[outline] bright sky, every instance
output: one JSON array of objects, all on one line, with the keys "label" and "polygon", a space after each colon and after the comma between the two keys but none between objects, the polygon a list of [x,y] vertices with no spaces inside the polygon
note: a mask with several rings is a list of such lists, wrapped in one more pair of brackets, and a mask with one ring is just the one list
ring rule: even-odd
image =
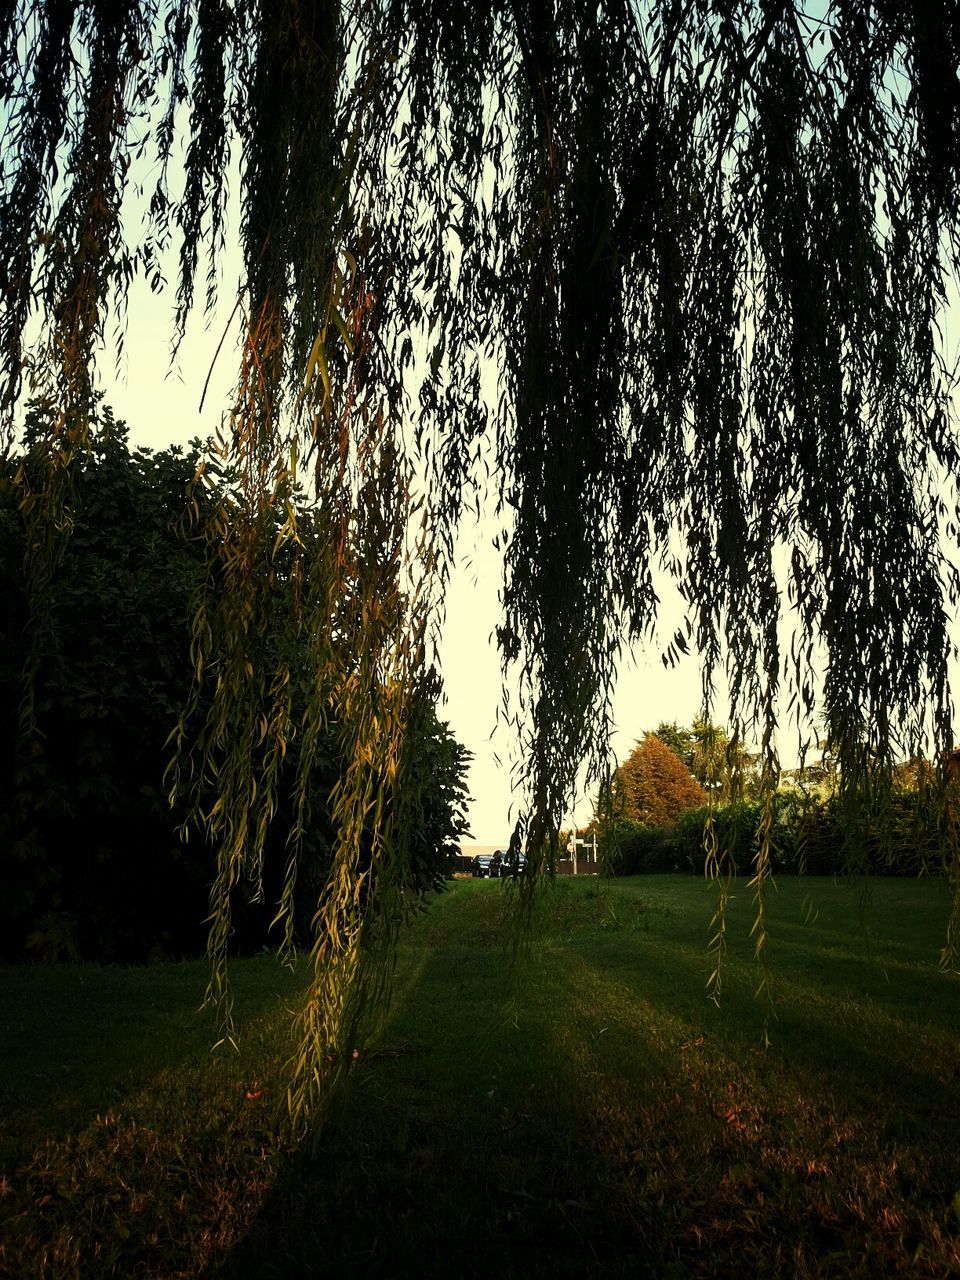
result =
[{"label": "bright sky", "polygon": [[[447,620],[441,657],[448,699],[446,714],[457,737],[475,753],[470,782],[474,799],[473,832],[478,842],[504,844],[510,831],[509,760],[512,746],[502,725],[490,741],[503,683],[492,633],[499,618],[498,592],[501,579],[501,561],[482,525],[465,528],[459,542],[459,569],[447,593]],[[617,758],[621,761],[644,731],[667,719],[690,724],[700,708],[700,682],[696,662],[691,657],[672,670],[664,669],[657,653],[635,654],[635,663],[622,671],[615,698],[614,713],[616,728],[614,743]],[[680,621],[679,602],[663,611],[663,633],[672,635]],[[588,795],[578,802],[574,816],[581,825],[592,817],[592,800]]]}]

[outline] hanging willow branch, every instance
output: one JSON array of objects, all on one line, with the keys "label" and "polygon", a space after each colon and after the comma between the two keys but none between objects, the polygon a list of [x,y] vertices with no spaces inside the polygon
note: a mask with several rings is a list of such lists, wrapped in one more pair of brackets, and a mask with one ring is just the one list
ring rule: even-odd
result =
[{"label": "hanging willow branch", "polygon": [[[941,335],[946,302],[956,284],[960,142],[960,12],[945,0],[835,0],[817,17],[792,0],[501,0],[127,0],[43,0],[1,6],[0,59],[5,128],[0,187],[0,387],[10,433],[25,389],[55,403],[46,485],[22,496],[30,526],[37,611],[56,530],[69,527],[69,459],[84,446],[92,373],[105,318],[138,268],[155,275],[169,245],[179,249],[178,331],[182,336],[205,252],[208,307],[214,305],[231,165],[239,162],[244,331],[235,393],[217,461],[235,481],[209,521],[211,570],[227,587],[195,623],[197,682],[214,681],[208,719],[184,716],[176,775],[221,851],[212,922],[216,993],[223,998],[230,888],[242,873],[256,878],[285,740],[338,727],[345,768],[331,801],[339,833],[329,884],[317,909],[314,969],[291,1103],[306,1116],[347,1052],[361,1011],[382,995],[383,967],[406,901],[405,741],[414,682],[427,661],[457,521],[485,471],[495,475],[507,537],[500,650],[521,676],[525,803],[513,840],[528,847],[529,890],[550,852],[579,768],[600,780],[609,756],[605,712],[623,646],[654,635],[658,565],[678,581],[690,614],[667,653],[694,642],[703,662],[705,700],[725,668],[733,738],[761,738],[766,793],[777,785],[776,712],[783,691],[801,727],[822,713],[838,761],[851,867],[866,817],[883,819],[896,755],[951,746],[948,611],[958,602],[955,379]],[[283,652],[263,652],[261,617],[276,573],[293,574],[291,634],[310,637],[312,696],[306,716],[292,722]],[[960,903],[956,831],[945,784],[938,788],[946,869]],[[120,217],[123,194],[149,174],[153,189],[142,230]],[[290,885],[310,804],[305,764],[291,843]],[[299,529],[292,494],[304,473],[311,482],[315,525]],[[770,840],[762,838],[754,877],[761,947]],[[414,524],[412,476],[427,495]],[[945,958],[956,963],[957,915]]]}]

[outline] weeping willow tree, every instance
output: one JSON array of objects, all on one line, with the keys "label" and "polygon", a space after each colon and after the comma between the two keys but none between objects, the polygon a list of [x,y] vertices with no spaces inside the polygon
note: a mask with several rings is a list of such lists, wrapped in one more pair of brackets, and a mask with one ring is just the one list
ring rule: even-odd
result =
[{"label": "weeping willow tree", "polygon": [[[289,1100],[301,1123],[343,1070],[363,1018],[382,1001],[396,932],[410,908],[409,718],[418,677],[431,660],[459,516],[492,475],[505,531],[500,651],[522,687],[523,799],[513,841],[528,852],[526,895],[549,858],[579,770],[595,783],[608,769],[607,709],[620,654],[655,634],[658,571],[674,577],[689,612],[667,655],[693,644],[701,658],[706,715],[720,673],[729,685],[732,741],[759,738],[767,800],[777,781],[776,717],[784,699],[801,725],[823,715],[839,763],[849,866],[857,868],[860,816],[883,815],[897,755],[951,746],[948,613],[958,600],[955,379],[942,329],[957,275],[960,144],[960,11],[942,0],[656,0],[9,0],[0,6],[0,83],[4,99],[0,229],[0,391],[11,438],[27,394],[57,405],[39,482],[20,475],[36,628],[43,629],[45,583],[70,525],[70,464],[87,446],[97,353],[138,272],[160,289],[172,254],[177,339],[196,308],[214,309],[236,173],[242,287],[224,302],[242,328],[235,388],[211,462],[237,476],[205,528],[222,603],[199,608],[191,657],[198,686],[213,689],[203,724],[186,709],[170,779],[221,850],[212,908],[213,994],[229,1005],[224,968],[231,886],[257,869],[276,804],[277,766],[293,734],[302,738],[302,767],[281,916],[287,915],[311,799],[307,784],[312,746],[332,726],[346,762],[331,800],[339,834],[330,877],[316,909],[313,968]],[[280,550],[297,586],[288,627],[309,645],[312,699],[294,721],[287,666],[258,643]],[[943,865],[960,902],[956,827],[942,782],[930,799],[941,806]],[[753,881],[761,953],[771,814],[767,804]],[[300,539],[291,493],[306,477],[321,538]],[[955,911],[943,963],[955,963],[960,923]]]}]

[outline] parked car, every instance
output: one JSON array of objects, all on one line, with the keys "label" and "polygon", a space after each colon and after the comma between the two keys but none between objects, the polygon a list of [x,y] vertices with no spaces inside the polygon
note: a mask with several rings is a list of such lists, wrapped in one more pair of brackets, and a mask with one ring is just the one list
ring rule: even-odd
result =
[{"label": "parked car", "polygon": [[520,855],[519,860],[510,858],[508,853],[499,850],[492,854],[480,854],[473,858],[472,875],[476,878],[508,878],[523,871],[526,861],[525,855]]},{"label": "parked car", "polygon": [[511,858],[508,853],[503,853],[497,867],[496,874],[501,878],[510,878],[522,873],[526,863],[526,858],[524,854],[521,854],[517,857]]}]

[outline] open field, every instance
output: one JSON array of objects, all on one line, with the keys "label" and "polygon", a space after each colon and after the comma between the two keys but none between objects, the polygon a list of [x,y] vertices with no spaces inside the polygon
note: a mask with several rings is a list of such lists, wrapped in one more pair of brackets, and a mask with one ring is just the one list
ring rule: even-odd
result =
[{"label": "open field", "polygon": [[15,967],[0,977],[0,1272],[16,1276],[288,1277],[297,1275],[748,1276],[960,1276],[960,1051],[960,984],[935,970],[949,906],[940,882],[875,881],[861,918],[856,887],[827,880],[781,881],[770,920],[771,1001],[755,998],[749,894],[741,881],[732,910],[729,963],[720,1010],[705,1000],[712,887],[691,879],[667,876],[610,882],[560,880],[543,895],[528,956],[511,972],[505,887],[498,882],[460,882],[418,921],[401,950],[396,999],[386,1025],[361,1057],[312,1163],[273,1136],[290,1005],[300,981],[267,956],[233,966],[244,1035],[239,1052],[208,1053],[213,1029],[196,1011],[204,985],[204,963],[133,969]]}]

